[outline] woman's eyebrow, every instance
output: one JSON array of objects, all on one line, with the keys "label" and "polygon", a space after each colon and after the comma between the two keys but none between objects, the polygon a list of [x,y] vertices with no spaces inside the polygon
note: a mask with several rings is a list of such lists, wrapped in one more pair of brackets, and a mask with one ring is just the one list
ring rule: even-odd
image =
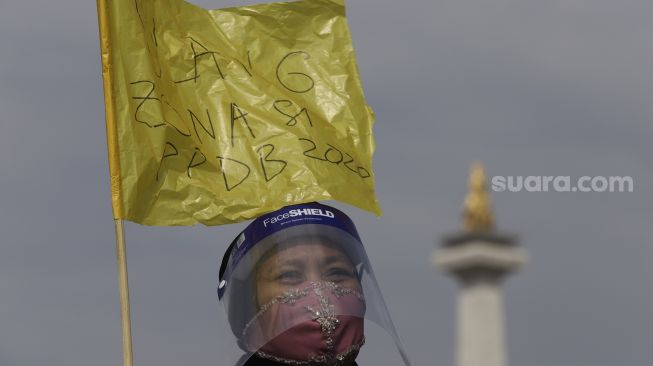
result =
[{"label": "woman's eyebrow", "polygon": [[344,255],[340,254],[335,255],[327,256],[323,261],[324,264],[327,265],[335,263],[339,263],[341,262],[353,267],[349,258]]},{"label": "woman's eyebrow", "polygon": [[277,267],[285,266],[300,267],[304,267],[305,265],[305,261],[300,259],[280,259],[276,264]]}]

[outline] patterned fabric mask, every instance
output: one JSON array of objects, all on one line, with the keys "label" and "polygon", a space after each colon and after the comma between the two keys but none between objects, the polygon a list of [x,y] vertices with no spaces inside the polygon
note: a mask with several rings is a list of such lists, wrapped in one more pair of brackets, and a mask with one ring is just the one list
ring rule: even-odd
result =
[{"label": "patterned fabric mask", "polygon": [[243,331],[242,338],[247,349],[263,358],[289,365],[322,365],[335,366],[352,364],[365,340],[364,335],[364,327],[365,303],[363,295],[357,291],[340,286],[332,282],[311,282],[309,286],[302,288],[295,288],[287,291],[260,307],[259,312],[248,322]]}]

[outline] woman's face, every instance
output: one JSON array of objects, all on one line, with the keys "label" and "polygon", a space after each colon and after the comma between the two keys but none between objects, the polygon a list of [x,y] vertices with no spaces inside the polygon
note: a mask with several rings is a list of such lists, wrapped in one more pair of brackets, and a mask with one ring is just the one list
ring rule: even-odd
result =
[{"label": "woman's face", "polygon": [[333,282],[343,287],[362,292],[355,267],[345,253],[335,246],[327,244],[316,238],[309,238],[295,244],[280,248],[265,258],[258,264],[256,274],[256,290],[258,307],[267,303],[275,297],[292,288],[303,287],[311,282],[326,281]]}]

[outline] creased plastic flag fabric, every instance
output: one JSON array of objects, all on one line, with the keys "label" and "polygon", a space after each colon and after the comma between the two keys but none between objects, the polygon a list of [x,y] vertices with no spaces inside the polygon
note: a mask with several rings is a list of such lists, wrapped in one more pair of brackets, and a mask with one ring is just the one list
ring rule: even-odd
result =
[{"label": "creased plastic flag fabric", "polygon": [[309,0],[285,3],[274,3],[217,10],[207,10],[179,0],[98,0],[112,193],[114,217],[148,225],[216,225],[244,220],[292,203],[334,199],[379,214],[380,210],[374,191],[372,113],[364,98],[342,0]]}]

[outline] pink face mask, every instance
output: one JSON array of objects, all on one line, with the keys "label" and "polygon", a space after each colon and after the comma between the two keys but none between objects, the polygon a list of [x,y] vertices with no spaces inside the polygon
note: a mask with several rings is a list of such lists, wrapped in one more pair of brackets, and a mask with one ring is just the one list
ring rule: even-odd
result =
[{"label": "pink face mask", "polygon": [[263,306],[243,330],[243,340],[248,350],[255,352],[260,357],[291,365],[346,365],[354,360],[364,342],[363,322],[365,311],[364,296],[358,292],[338,285],[332,282],[312,282],[308,287],[292,289],[278,296]]}]

